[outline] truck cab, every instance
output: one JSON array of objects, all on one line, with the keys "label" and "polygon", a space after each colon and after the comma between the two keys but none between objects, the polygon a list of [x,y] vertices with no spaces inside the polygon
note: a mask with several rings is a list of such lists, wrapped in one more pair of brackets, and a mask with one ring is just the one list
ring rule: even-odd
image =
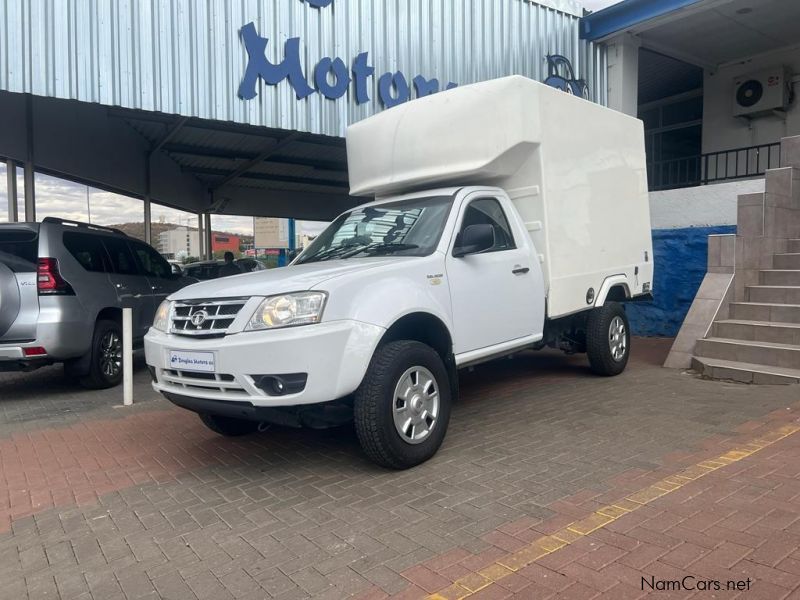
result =
[{"label": "truck cab", "polygon": [[[364,452],[375,462],[389,468],[409,468],[433,456],[444,439],[458,385],[457,369],[528,348],[556,347],[571,352],[587,352],[592,370],[604,376],[623,372],[630,352],[630,330],[621,301],[650,296],[652,265],[641,123],[524,78],[508,78],[453,90],[401,106],[356,124],[347,133],[352,192],[375,195],[376,200],[341,214],[289,267],[195,284],[172,295],[161,306],[144,344],[155,387],[174,403],[198,413],[206,425],[223,436],[252,433],[264,422],[317,426],[353,419]],[[481,124],[486,106],[526,100],[540,109],[563,98],[588,121],[604,118],[622,142],[616,149],[593,146],[586,151],[605,157],[605,164],[580,156],[571,160],[539,125],[543,120],[532,113],[536,126],[520,128],[517,115],[491,125]],[[608,229],[608,222],[619,218],[627,212],[627,237]],[[582,169],[563,174],[567,161],[578,160]],[[602,187],[592,191],[589,179]],[[424,133],[435,134],[423,144]],[[614,179],[615,190],[604,189]]]}]

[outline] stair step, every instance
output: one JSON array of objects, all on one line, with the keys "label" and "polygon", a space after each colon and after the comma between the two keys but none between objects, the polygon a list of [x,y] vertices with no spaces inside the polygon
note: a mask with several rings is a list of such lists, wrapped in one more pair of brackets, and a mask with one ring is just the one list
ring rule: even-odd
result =
[{"label": "stair step", "polygon": [[800,270],[792,269],[773,269],[771,270],[764,270],[760,271],[760,282],[765,285],[770,286],[800,286]]},{"label": "stair step", "polygon": [[731,304],[731,318],[741,320],[765,321],[781,323],[800,323],[800,305],[750,302],[736,302]]},{"label": "stair step", "polygon": [[692,359],[692,368],[706,378],[722,380],[731,380],[745,383],[764,384],[789,384],[800,383],[800,370],[772,367],[759,364],[747,363],[710,358],[696,357]]},{"label": "stair step", "polygon": [[800,304],[800,286],[775,286],[760,285],[758,286],[746,286],[747,297],[750,302],[758,302],[780,304]]},{"label": "stair step", "polygon": [[785,323],[754,320],[726,319],[713,323],[713,337],[741,340],[768,342],[800,346],[800,323]]},{"label": "stair step", "polygon": [[800,269],[800,252],[795,253],[789,253],[775,254],[773,264],[775,269]]},{"label": "stair step", "polygon": [[769,342],[710,337],[698,340],[695,349],[695,356],[702,357],[773,366],[794,369],[800,369],[800,346],[791,344],[784,344]]},{"label": "stair step", "polygon": [[792,253],[800,253],[800,239],[789,239],[787,247],[787,252]]}]

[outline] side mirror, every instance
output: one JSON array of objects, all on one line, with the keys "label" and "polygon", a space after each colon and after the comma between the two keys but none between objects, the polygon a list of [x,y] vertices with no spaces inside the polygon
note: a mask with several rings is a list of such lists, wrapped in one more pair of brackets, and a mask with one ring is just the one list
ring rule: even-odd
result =
[{"label": "side mirror", "polygon": [[482,252],[491,248],[495,245],[495,234],[494,227],[489,224],[474,224],[466,227],[457,237],[453,253],[453,257],[461,257]]}]

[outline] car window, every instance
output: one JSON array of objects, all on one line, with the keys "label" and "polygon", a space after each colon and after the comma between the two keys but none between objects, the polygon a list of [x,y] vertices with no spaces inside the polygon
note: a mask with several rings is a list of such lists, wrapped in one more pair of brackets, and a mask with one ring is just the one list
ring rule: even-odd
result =
[{"label": "car window", "polygon": [[107,251],[110,258],[113,271],[118,274],[127,275],[139,275],[139,271],[136,265],[135,259],[125,239],[121,238],[106,237],[102,237],[102,241]]},{"label": "car window", "polygon": [[37,271],[38,249],[38,235],[35,231],[9,230],[0,229],[0,262],[10,268],[12,272],[33,272]]},{"label": "car window", "polygon": [[468,225],[481,224],[488,224],[493,227],[495,235],[495,245],[484,252],[500,251],[516,248],[508,221],[498,200],[494,198],[481,198],[471,202],[465,210],[461,228],[462,232]]},{"label": "car window", "polygon": [[170,278],[172,270],[168,262],[155,250],[151,247],[141,242],[131,242],[143,271],[149,276],[161,278]]},{"label": "car window", "polygon": [[213,264],[209,265],[204,265],[190,266],[186,267],[185,272],[188,276],[203,280],[214,279],[219,276],[219,265]]},{"label": "car window", "polygon": [[95,272],[104,272],[108,271],[108,267],[105,249],[99,236],[84,233],[72,232],[63,232],[63,244],[68,251],[81,265],[86,271]]}]

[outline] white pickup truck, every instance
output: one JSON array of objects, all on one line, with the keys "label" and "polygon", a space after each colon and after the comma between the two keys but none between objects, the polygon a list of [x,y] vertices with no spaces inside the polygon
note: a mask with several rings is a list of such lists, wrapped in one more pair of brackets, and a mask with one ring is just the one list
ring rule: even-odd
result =
[{"label": "white pickup truck", "polygon": [[613,376],[624,370],[630,353],[630,331],[622,302],[651,297],[653,269],[643,131],[638,120],[521,77],[510,77],[454,89],[398,106],[349,127],[347,141],[352,194],[378,198],[339,216],[289,267],[195,284],[172,295],[161,307],[144,343],[155,389],[177,405],[198,413],[209,428],[226,436],[253,432],[263,423],[319,427],[353,420],[363,449],[372,461],[390,468],[408,468],[433,457],[445,437],[460,368],[530,348],[556,347],[568,352],[586,352],[593,372]]}]

